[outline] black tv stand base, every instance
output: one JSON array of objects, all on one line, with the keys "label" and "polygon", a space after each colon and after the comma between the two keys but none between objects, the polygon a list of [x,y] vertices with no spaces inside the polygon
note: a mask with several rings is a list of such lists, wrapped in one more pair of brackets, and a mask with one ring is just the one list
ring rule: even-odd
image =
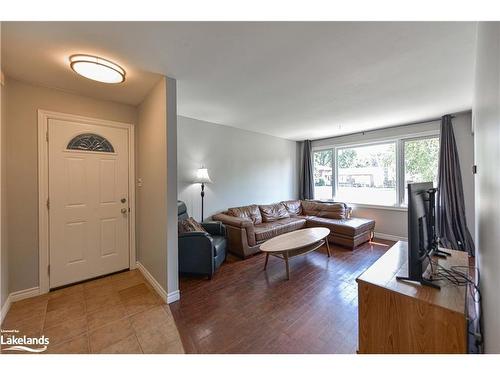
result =
[{"label": "black tv stand base", "polygon": [[422,285],[432,287],[439,290],[441,289],[441,287],[430,280],[428,279],[423,278],[419,280],[415,280],[411,278],[402,276],[396,276],[396,278],[397,280],[406,281],[418,282],[419,283]]}]

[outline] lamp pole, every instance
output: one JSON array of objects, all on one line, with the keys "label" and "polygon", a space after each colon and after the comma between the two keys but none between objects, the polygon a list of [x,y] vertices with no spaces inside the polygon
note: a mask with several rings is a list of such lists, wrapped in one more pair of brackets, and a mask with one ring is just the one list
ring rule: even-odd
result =
[{"label": "lamp pole", "polygon": [[204,194],[205,196],[204,187],[205,183],[201,183],[201,201],[202,199],[201,206],[201,222],[203,222],[204,212]]}]

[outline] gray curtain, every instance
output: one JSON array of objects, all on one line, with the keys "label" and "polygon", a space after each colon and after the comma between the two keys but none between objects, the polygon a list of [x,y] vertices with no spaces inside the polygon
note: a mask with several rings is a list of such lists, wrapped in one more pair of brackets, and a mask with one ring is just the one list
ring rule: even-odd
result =
[{"label": "gray curtain", "polygon": [[302,145],[303,152],[302,159],[302,169],[300,185],[300,199],[314,199],[314,180],[313,176],[312,153],[312,146],[310,140],[305,140]]},{"label": "gray curtain", "polygon": [[452,116],[446,115],[441,118],[440,151],[438,177],[438,192],[437,196],[438,202],[437,206],[438,210],[437,215],[438,229],[441,245],[446,248],[467,251],[469,255],[474,256],[475,250],[474,243],[466,222],[465,211],[463,188],[460,165],[452,124]]}]

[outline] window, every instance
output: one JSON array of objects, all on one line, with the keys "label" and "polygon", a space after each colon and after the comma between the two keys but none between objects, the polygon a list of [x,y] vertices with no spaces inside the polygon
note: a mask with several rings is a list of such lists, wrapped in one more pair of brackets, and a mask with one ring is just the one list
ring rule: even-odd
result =
[{"label": "window", "polygon": [[404,204],[407,205],[407,184],[410,183],[433,181],[435,187],[437,184],[437,178],[439,154],[439,137],[429,137],[425,138],[403,140],[404,158]]},{"label": "window", "polygon": [[338,179],[336,195],[336,200],[359,203],[392,206],[397,203],[396,178],[396,142],[380,144],[337,149],[337,169]]},{"label": "window", "polygon": [[71,140],[70,141],[67,146],[68,150],[88,151],[107,152],[114,153],[114,149],[110,142],[106,139],[99,135],[90,133],[86,133],[78,135]]},{"label": "window", "polygon": [[333,149],[328,149],[326,150],[316,151],[313,153],[314,163],[314,195],[315,199],[331,199],[333,195]]},{"label": "window", "polygon": [[433,181],[436,186],[438,169],[439,151],[439,135],[431,135],[412,139],[407,137],[389,141],[351,146],[340,146],[313,151],[314,167],[314,193],[315,199],[332,199],[343,202],[383,206],[402,207],[406,206],[407,198],[407,183]]}]

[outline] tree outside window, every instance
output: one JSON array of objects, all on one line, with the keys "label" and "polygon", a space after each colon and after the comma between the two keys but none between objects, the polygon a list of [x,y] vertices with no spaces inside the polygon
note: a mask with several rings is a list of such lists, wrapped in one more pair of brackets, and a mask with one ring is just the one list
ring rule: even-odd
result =
[{"label": "tree outside window", "polygon": [[423,138],[404,141],[404,160],[405,180],[404,184],[405,188],[405,193],[404,202],[407,203],[407,185],[410,183],[427,182],[432,181],[436,187],[437,183],[437,177],[439,157],[439,137],[431,137],[429,138]]}]

